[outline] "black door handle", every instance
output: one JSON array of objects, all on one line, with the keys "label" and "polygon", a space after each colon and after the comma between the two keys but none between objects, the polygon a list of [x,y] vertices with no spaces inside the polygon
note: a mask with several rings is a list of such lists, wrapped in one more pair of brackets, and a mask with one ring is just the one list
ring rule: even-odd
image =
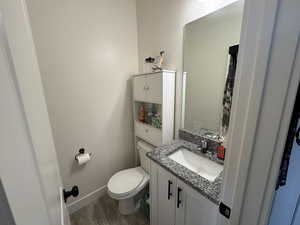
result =
[{"label": "black door handle", "polygon": [[78,186],[72,186],[74,187],[70,190],[72,191],[67,191],[64,189],[63,188],[63,193],[64,201],[67,202],[67,200],[70,196],[77,197],[79,194],[79,190]]},{"label": "black door handle", "polygon": [[170,197],[172,196],[171,189],[170,191],[171,187],[172,183],[173,185],[172,181],[168,180],[168,200],[170,200]]},{"label": "black door handle", "polygon": [[180,200],[180,194],[182,191],[182,190],[179,186],[177,189],[177,208],[179,208],[181,203],[183,202]]}]

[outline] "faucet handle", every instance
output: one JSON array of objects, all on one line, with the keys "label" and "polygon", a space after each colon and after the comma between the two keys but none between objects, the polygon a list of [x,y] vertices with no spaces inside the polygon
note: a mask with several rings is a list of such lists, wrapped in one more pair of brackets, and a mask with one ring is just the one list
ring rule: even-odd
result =
[{"label": "faucet handle", "polygon": [[201,139],[201,151],[203,154],[207,153],[207,141],[203,139],[202,141]]},{"label": "faucet handle", "polygon": [[207,141],[203,139],[202,141],[201,139],[201,147],[202,149],[206,149],[207,147]]}]

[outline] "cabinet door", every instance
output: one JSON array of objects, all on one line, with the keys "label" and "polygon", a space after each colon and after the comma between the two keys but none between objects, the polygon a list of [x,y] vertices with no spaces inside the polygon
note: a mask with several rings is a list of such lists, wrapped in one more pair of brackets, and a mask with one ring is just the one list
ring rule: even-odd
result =
[{"label": "cabinet door", "polygon": [[143,139],[151,144],[155,146],[158,146],[162,144],[162,130],[153,127],[145,124],[138,121],[135,121],[135,135]]},{"label": "cabinet door", "polygon": [[158,225],[175,225],[175,194],[176,182],[176,178],[164,169],[160,168],[158,171],[158,178],[157,182],[158,186],[158,206],[157,204],[158,210]]},{"label": "cabinet door", "polygon": [[213,203],[202,195],[181,181],[177,179],[176,202],[176,225],[216,225],[217,221],[217,215],[218,209],[217,205]]},{"label": "cabinet door", "polygon": [[159,104],[162,104],[163,86],[163,77],[162,73],[158,73],[156,74],[152,74],[147,76],[147,83],[146,88],[147,92],[148,102]]},{"label": "cabinet door", "polygon": [[133,96],[134,100],[139,101],[147,102],[146,85],[146,76],[137,76],[133,78]]}]

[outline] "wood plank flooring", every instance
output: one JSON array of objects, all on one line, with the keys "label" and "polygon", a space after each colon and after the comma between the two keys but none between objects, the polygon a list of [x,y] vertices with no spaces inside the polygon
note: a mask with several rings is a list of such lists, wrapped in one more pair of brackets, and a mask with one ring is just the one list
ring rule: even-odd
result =
[{"label": "wood plank flooring", "polygon": [[109,196],[105,195],[97,201],[83,208],[76,212],[71,215],[71,224],[74,225],[150,225],[148,220],[141,211],[139,211],[132,215],[124,216],[119,213],[118,208],[118,202],[115,200],[110,198]]}]

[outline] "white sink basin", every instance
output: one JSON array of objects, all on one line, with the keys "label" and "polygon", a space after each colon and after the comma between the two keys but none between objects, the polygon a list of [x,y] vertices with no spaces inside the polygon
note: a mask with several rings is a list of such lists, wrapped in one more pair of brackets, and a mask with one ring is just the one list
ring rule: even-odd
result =
[{"label": "white sink basin", "polygon": [[213,181],[217,178],[222,171],[223,170],[223,166],[211,160],[194,153],[184,148],[180,148],[175,152],[169,155],[168,157],[178,163],[190,170],[198,174],[203,177],[212,182]]}]

